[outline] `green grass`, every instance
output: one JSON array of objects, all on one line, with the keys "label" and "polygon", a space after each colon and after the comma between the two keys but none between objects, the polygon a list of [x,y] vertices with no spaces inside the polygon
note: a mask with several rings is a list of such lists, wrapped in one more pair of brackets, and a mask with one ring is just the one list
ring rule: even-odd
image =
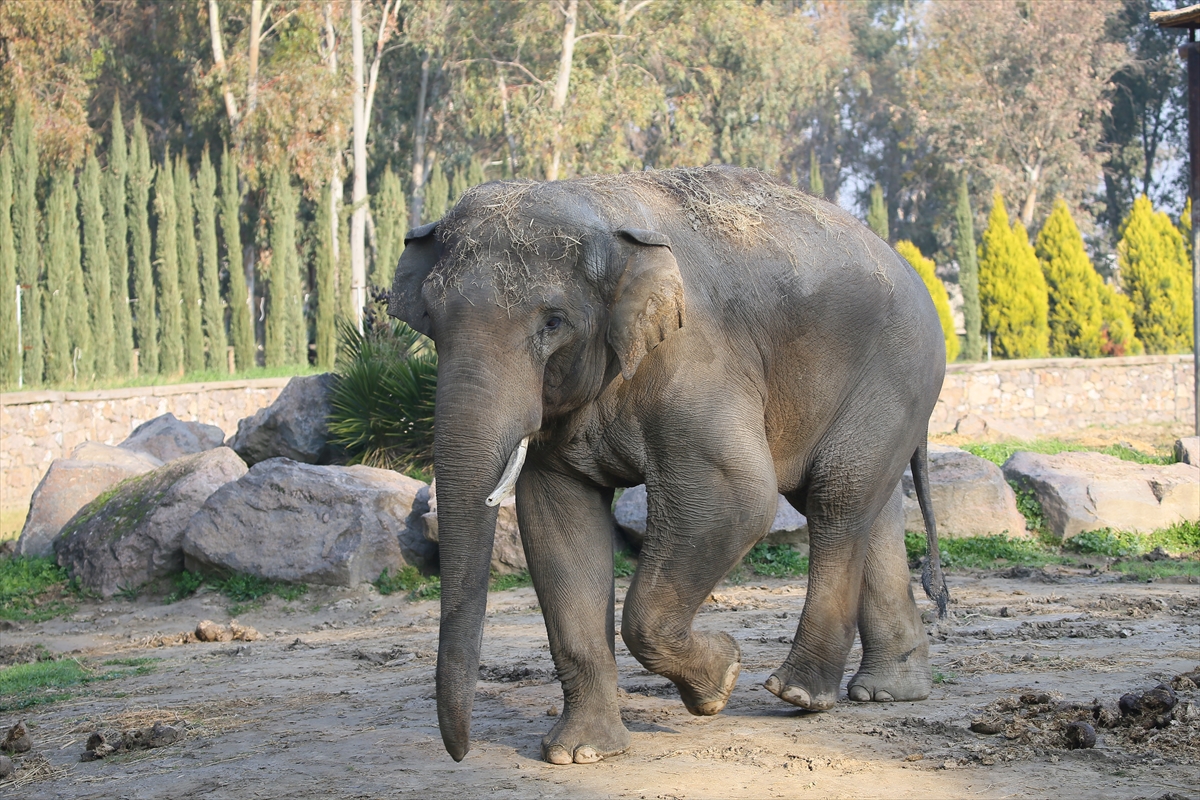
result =
[{"label": "green grass", "polygon": [[636,570],[636,564],[630,554],[622,550],[617,550],[614,554],[614,577],[619,578],[631,577]]},{"label": "green grass", "polygon": [[800,576],[808,573],[809,561],[808,557],[802,556],[789,545],[771,545],[760,543],[750,550],[744,560],[744,565],[757,575],[776,578]]},{"label": "green grass", "polygon": [[185,570],[171,577],[172,589],[164,598],[165,603],[175,603],[193,594],[203,585],[208,585],[231,601],[229,613],[234,616],[261,605],[262,599],[272,594],[289,603],[305,595],[309,589],[306,584],[275,581],[243,573],[232,573],[216,576],[207,576]]},{"label": "green grass", "polygon": [[973,443],[961,445],[962,449],[1001,466],[1017,451],[1023,451],[1044,454],[1055,454],[1065,452],[1098,452],[1125,460],[1143,464],[1168,464],[1174,461],[1173,456],[1163,456],[1148,454],[1120,444],[1115,444],[1102,447],[1090,447],[1056,439],[1039,439],[1025,442]]},{"label": "green grass", "polygon": [[185,570],[172,577],[173,590],[163,599],[165,603],[170,604],[186,598],[195,593],[204,583],[203,575]]},{"label": "green grass", "polygon": [[389,574],[389,570],[385,568],[378,578],[373,584],[382,595],[389,595],[401,592],[408,592],[411,600],[440,599],[440,578],[436,576],[423,576],[415,566],[407,565],[394,575]]},{"label": "green grass", "polygon": [[77,606],[73,601],[79,595],[73,589],[66,572],[49,557],[26,557],[17,556],[0,561],[0,619],[19,621],[39,622],[73,612]]},{"label": "green grass", "polygon": [[105,681],[151,673],[160,659],[142,658],[110,659],[95,665],[72,658],[16,665],[0,669],[0,712],[7,712],[60,701],[72,696],[71,688],[97,681]]},{"label": "green grass", "polygon": [[1138,559],[1118,562],[1112,565],[1113,570],[1132,580],[1147,581],[1170,577],[1189,577],[1200,578],[1200,561],[1193,560],[1149,561]]},{"label": "green grass", "polygon": [[1138,557],[1159,547],[1173,555],[1186,555],[1200,551],[1200,523],[1180,521],[1167,528],[1147,534],[1114,530],[1107,528],[1082,533],[1068,540],[1064,547],[1075,552],[1117,558]]}]

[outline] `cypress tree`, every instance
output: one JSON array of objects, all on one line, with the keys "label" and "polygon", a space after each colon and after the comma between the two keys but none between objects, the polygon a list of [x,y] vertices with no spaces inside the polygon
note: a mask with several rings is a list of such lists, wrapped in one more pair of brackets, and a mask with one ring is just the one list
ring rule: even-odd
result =
[{"label": "cypress tree", "polygon": [[340,206],[338,236],[339,241],[338,260],[336,267],[336,292],[338,300],[338,317],[345,320],[354,320],[356,316],[351,295],[351,260],[349,235],[350,225],[351,207],[343,202]]},{"label": "cypress tree", "polygon": [[406,226],[407,212],[400,180],[389,166],[381,178],[379,190],[375,197],[377,206],[376,223],[378,250],[377,262],[373,266],[369,281],[372,286],[390,287],[397,263],[402,252]]},{"label": "cypress tree", "polygon": [[18,278],[21,284],[30,287],[21,291],[22,308],[23,384],[32,387],[41,385],[45,368],[44,337],[42,319],[42,258],[37,234],[39,217],[36,191],[39,168],[37,145],[33,130],[32,112],[28,101],[22,97],[16,104],[12,135],[13,153],[13,211],[14,245]]},{"label": "cypress tree", "polygon": [[870,194],[870,204],[867,217],[867,223],[869,228],[885,241],[889,241],[889,234],[888,215],[881,184],[877,182],[872,187]]},{"label": "cypress tree", "polygon": [[[482,163],[477,156],[473,156],[469,161],[466,178],[468,188],[476,186],[486,182],[486,177]],[[403,192],[401,192],[401,197],[403,200]]]},{"label": "cypress tree", "polygon": [[103,380],[111,377],[115,371],[114,350],[114,317],[111,294],[112,290],[106,228],[101,193],[101,170],[93,151],[88,153],[81,183],[83,195],[82,213],[83,218],[84,273],[88,298],[96,377]]},{"label": "cypress tree", "polygon": [[207,344],[206,368],[210,371],[223,371],[226,352],[226,339],[224,325],[224,314],[220,294],[220,268],[216,227],[216,175],[206,146],[203,152],[196,183],[195,201],[200,257],[201,307],[204,333]]},{"label": "cypress tree", "polygon": [[69,174],[67,185],[66,210],[66,262],[69,293],[67,312],[67,330],[71,348],[72,368],[71,377],[74,384],[80,377],[86,381],[94,378],[94,351],[89,298],[85,287],[80,236],[79,211],[79,197],[75,187],[73,172]]},{"label": "cypress tree", "polygon": [[[317,304],[316,325],[316,353],[317,365],[324,370],[333,370],[336,358],[336,321],[338,306],[336,291],[336,265],[333,256],[333,232],[330,223],[332,204],[331,193],[322,189],[316,215],[317,238],[315,252],[315,271]],[[380,237],[380,249],[383,250],[383,235],[381,230]]]},{"label": "cypress tree", "polygon": [[1128,217],[1122,225],[1117,250],[1121,279],[1133,306],[1133,318],[1137,336],[1150,354],[1182,353],[1192,347],[1192,284],[1191,265],[1186,260],[1182,235],[1163,211],[1155,212],[1147,196],[1143,195],[1136,199]]},{"label": "cypress tree", "polygon": [[467,178],[465,173],[461,166],[454,169],[450,184],[448,202],[448,206],[453,206],[468,188]]},{"label": "cypress tree", "polygon": [[19,379],[21,353],[19,347],[14,289],[17,282],[16,259],[11,213],[13,204],[13,172],[12,147],[6,143],[0,150],[0,288],[2,292],[0,296],[0,388],[8,390],[17,388]]},{"label": "cypress tree", "polygon": [[449,184],[443,170],[435,164],[425,189],[423,212],[423,222],[433,222],[441,219],[447,211],[449,194]]},{"label": "cypress tree", "polygon": [[976,244],[973,223],[973,214],[970,204],[967,176],[965,171],[960,178],[955,215],[956,223],[955,240],[956,252],[959,265],[959,282],[963,297],[963,308],[965,331],[964,356],[967,361],[977,361],[982,358],[983,344],[981,329],[981,314],[979,294],[979,275]]},{"label": "cypress tree", "polygon": [[176,207],[179,280],[182,302],[181,306],[184,337],[184,372],[194,372],[204,369],[205,363],[199,267],[196,238],[196,229],[191,177],[185,152],[175,158],[174,173],[175,203]]},{"label": "cypress tree", "polygon": [[1047,284],[1049,305],[1050,353],[1054,356],[1098,357],[1101,353],[1101,330],[1103,322],[1100,294],[1101,281],[1085,251],[1083,239],[1064,201],[1060,197],[1038,235],[1035,249]]},{"label": "cypress tree", "polygon": [[267,298],[265,328],[265,362],[268,367],[306,363],[307,348],[301,349],[301,342],[306,343],[303,322],[296,250],[295,224],[298,202],[285,166],[279,165],[272,174],[269,187],[268,202],[270,217],[270,234],[271,256],[267,279]]},{"label": "cypress tree", "polygon": [[937,276],[934,262],[923,255],[912,241],[902,240],[895,245],[896,251],[907,260],[921,278],[930,293],[942,327],[946,349],[946,361],[951,362],[956,361],[959,351],[959,341],[955,330],[949,298],[946,288]]},{"label": "cypress tree", "polygon": [[246,371],[257,366],[254,326],[249,307],[248,291],[243,264],[240,223],[240,194],[236,162],[226,146],[223,150],[221,166],[221,200],[220,221],[229,275],[228,303],[230,314],[230,337],[234,350],[235,366],[238,371]]},{"label": "cypress tree", "polygon": [[67,242],[67,187],[71,176],[63,169],[54,175],[51,190],[46,202],[46,240],[45,244],[46,272],[45,290],[43,294],[43,328],[45,360],[45,381],[52,385],[65,385],[71,378],[71,345],[67,322],[70,293]]},{"label": "cypress tree", "polygon": [[1101,303],[1102,324],[1101,331],[1101,353],[1106,356],[1141,355],[1144,351],[1144,346],[1135,334],[1135,328],[1132,317],[1133,307],[1129,298],[1118,293],[1113,287],[1102,283],[1099,288],[1099,295]]},{"label": "cypress tree", "polygon": [[979,263],[980,302],[985,328],[993,334],[993,350],[1003,358],[1038,358],[1047,355],[1049,343],[1047,290],[1044,278],[1024,227],[1018,220],[1011,228],[1002,198],[997,193],[980,248]]},{"label": "cypress tree", "polygon": [[111,140],[108,153],[108,170],[103,179],[106,231],[108,243],[111,286],[111,302],[113,310],[113,356],[115,375],[126,376],[131,373],[133,344],[132,319],[129,298],[129,271],[128,226],[126,214],[127,197],[128,157],[125,132],[118,98],[114,102],[111,124]]},{"label": "cypress tree", "polygon": [[135,117],[132,136],[128,182],[130,237],[134,279],[134,299],[133,308],[139,371],[145,375],[156,375],[160,369],[159,346],[159,320],[157,310],[155,282],[151,258],[151,234],[149,220],[149,197],[153,177],[147,135],[139,113]]},{"label": "cypress tree", "polygon": [[154,207],[156,213],[155,244],[155,264],[157,268],[158,300],[161,322],[159,332],[160,355],[159,373],[168,376],[177,376],[184,368],[184,329],[182,315],[182,301],[179,284],[178,241],[179,222],[169,148],[156,170]]},{"label": "cypress tree", "polygon": [[810,173],[809,177],[810,187],[810,193],[816,196],[824,198],[825,192],[823,181],[820,170],[820,166],[815,147],[810,153]]}]

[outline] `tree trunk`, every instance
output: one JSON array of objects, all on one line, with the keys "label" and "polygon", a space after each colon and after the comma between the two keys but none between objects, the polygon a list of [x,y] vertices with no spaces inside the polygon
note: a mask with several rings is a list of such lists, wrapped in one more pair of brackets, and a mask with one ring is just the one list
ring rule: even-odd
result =
[{"label": "tree trunk", "polygon": [[236,131],[238,127],[239,115],[236,100],[227,82],[228,77],[221,36],[218,5],[216,0],[209,0],[209,22],[211,42],[215,65],[221,77],[224,101],[231,128]]},{"label": "tree trunk", "polygon": [[562,152],[563,112],[568,93],[574,46],[576,41],[575,35],[578,7],[578,0],[570,0],[566,10],[559,64],[552,101],[552,113],[554,117],[554,129],[551,160],[547,173],[547,179],[553,181],[558,179]]},{"label": "tree trunk", "polygon": [[1029,180],[1029,185],[1028,192],[1024,201],[1021,214],[1021,219],[1022,223],[1027,229],[1031,227],[1033,223],[1033,218],[1036,206],[1041,168],[1041,161],[1040,158],[1028,172]]},{"label": "tree trunk", "polygon": [[249,51],[249,68],[247,98],[247,117],[252,116],[257,105],[258,83],[258,65],[261,41],[262,13],[262,0],[252,0]]},{"label": "tree trunk", "polygon": [[422,56],[421,73],[414,130],[414,144],[412,166],[413,194],[412,199],[411,224],[414,228],[421,225],[424,201],[425,171],[425,146],[427,122],[426,117],[426,104],[428,88],[431,54],[427,49]]},{"label": "tree trunk", "polygon": [[351,300],[357,328],[362,331],[363,309],[366,301],[365,290],[365,232],[367,191],[366,174],[366,124],[363,88],[364,76],[364,63],[362,17],[362,0],[351,0],[351,21],[353,56],[353,79],[354,83],[353,102],[353,159],[354,178],[352,200],[354,207],[351,223]]},{"label": "tree trunk", "polygon": [[516,178],[516,159],[515,155],[516,147],[515,138],[512,132],[511,120],[508,103],[506,79],[503,68],[498,68],[497,72],[498,90],[500,95],[503,125],[503,130],[507,146],[508,165],[510,178]]}]

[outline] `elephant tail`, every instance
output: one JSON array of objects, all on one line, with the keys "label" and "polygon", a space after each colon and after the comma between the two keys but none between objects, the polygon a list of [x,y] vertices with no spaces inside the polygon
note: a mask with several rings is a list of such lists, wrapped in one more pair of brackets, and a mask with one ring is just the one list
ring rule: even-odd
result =
[{"label": "elephant tail", "polygon": [[917,497],[926,530],[928,554],[923,567],[922,576],[922,585],[927,596],[937,603],[939,619],[945,617],[949,600],[949,592],[942,570],[936,525],[929,489],[929,482],[927,452],[927,437],[923,436],[910,461],[910,465]]}]

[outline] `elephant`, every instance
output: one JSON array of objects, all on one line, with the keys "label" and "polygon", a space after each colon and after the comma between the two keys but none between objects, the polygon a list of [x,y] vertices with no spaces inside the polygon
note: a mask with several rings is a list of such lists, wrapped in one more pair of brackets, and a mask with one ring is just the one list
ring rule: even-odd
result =
[{"label": "elephant", "polygon": [[616,488],[647,485],[647,531],[624,603],[619,635],[644,668],[673,681],[690,713],[710,716],[723,710],[739,677],[741,651],[730,634],[694,631],[693,618],[713,588],[767,532],[781,492],[809,521],[810,563],[807,595],[791,650],[764,687],[788,703],[816,712],[834,707],[856,632],[861,636],[863,658],[847,689],[851,701],[924,700],[932,688],[928,643],[911,585],[904,543],[900,479],[911,463],[930,544],[923,584],[944,612],[947,598],[928,493],[926,450],[928,423],[945,375],[945,340],[929,292],[909,264],[847,212],[754,170],[717,166],[596,176],[553,182],[501,181],[470,188],[441,220],[410,230],[390,291],[388,313],[435,340],[439,361],[434,428],[442,589],[436,680],[439,728],[447,751],[458,762],[470,749],[470,720],[478,673],[497,505],[515,492],[521,538],[564,698],[562,714],[542,741],[542,757],[553,764],[590,763],[628,749],[631,740],[618,709],[612,502]]}]

